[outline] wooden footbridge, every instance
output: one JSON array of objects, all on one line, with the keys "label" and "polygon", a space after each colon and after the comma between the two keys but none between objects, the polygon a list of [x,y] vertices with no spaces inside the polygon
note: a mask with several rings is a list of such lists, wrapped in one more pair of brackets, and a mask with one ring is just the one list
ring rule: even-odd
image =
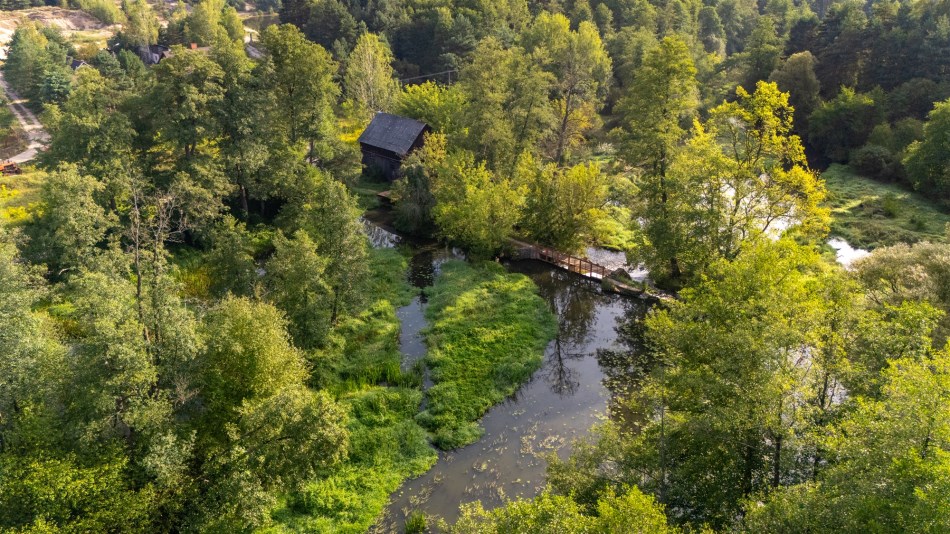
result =
[{"label": "wooden footbridge", "polygon": [[633,285],[623,280],[610,276],[611,272],[608,268],[584,258],[577,257],[551,248],[512,238],[508,241],[513,251],[512,258],[517,259],[530,259],[544,262],[595,281],[600,281],[604,290],[624,295],[632,296],[657,303],[673,298],[672,296],[645,285]]},{"label": "wooden footbridge", "polygon": [[514,239],[509,240],[519,259],[530,259],[542,261],[556,266],[560,268],[594,280],[602,280],[608,277],[610,273],[609,269],[586,259],[570,255],[551,248]]}]

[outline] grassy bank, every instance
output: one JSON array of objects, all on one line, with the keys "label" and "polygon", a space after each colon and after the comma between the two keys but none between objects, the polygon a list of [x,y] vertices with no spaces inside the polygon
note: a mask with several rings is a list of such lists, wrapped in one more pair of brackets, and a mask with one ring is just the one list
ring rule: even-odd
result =
[{"label": "grassy bank", "polygon": [[545,346],[555,333],[556,322],[548,307],[536,293],[536,286],[526,276],[508,273],[498,264],[485,263],[474,266],[454,260],[443,265],[441,274],[434,287],[427,291],[431,298],[427,313],[431,325],[427,335],[429,350],[427,361],[435,385],[427,391],[428,407],[417,419],[433,433],[433,442],[442,449],[455,448],[476,441],[483,431],[477,421],[490,407],[514,392],[541,364]]},{"label": "grassy bank", "polygon": [[400,327],[395,308],[407,304],[415,292],[406,281],[407,259],[395,250],[370,250],[371,275],[365,291],[370,301],[364,312],[357,316],[348,318],[335,329],[330,347],[312,355],[315,386],[329,390],[348,408],[350,439],[348,459],[341,465],[329,470],[294,494],[285,497],[274,514],[277,524],[270,530],[275,532],[363,533],[375,522],[388,503],[389,496],[408,478],[421,475],[433,466],[438,456],[429,443],[427,433],[415,420],[423,396],[418,373],[401,373],[398,339]]},{"label": "grassy bank", "polygon": [[905,242],[910,243],[921,241],[946,241],[946,227],[950,220],[950,214],[942,211],[922,196],[892,184],[884,184],[858,175],[847,166],[833,165],[822,174],[828,186],[828,200],[832,210],[831,234],[845,239],[852,246],[869,249]]}]

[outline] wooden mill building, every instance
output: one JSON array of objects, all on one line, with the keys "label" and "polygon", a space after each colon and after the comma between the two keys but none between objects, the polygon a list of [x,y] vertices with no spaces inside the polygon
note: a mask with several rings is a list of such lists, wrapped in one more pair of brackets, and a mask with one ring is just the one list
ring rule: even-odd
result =
[{"label": "wooden mill building", "polygon": [[426,124],[416,120],[381,112],[376,114],[369,125],[359,138],[362,155],[362,163],[367,173],[381,177],[391,181],[397,178],[403,160],[415,149],[421,147],[424,141],[424,135],[432,129]]}]

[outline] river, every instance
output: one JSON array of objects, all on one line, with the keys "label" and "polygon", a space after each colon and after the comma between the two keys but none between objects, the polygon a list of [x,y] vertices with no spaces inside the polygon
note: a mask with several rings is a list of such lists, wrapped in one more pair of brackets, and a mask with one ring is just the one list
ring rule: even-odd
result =
[{"label": "river", "polygon": [[[481,440],[461,449],[440,453],[438,463],[423,476],[406,482],[391,498],[391,504],[374,530],[378,532],[401,532],[407,515],[416,509],[451,522],[458,518],[460,504],[478,500],[487,508],[499,506],[509,499],[536,496],[544,486],[547,456],[553,453],[563,458],[569,454],[572,441],[588,434],[591,427],[617,411],[610,402],[630,386],[629,369],[637,354],[632,341],[620,333],[630,330],[622,327],[647,310],[641,301],[603,293],[598,284],[540,262],[521,261],[506,263],[508,271],[526,274],[538,285],[540,294],[558,317],[560,331],[546,349],[542,367],[510,398],[489,410],[480,423],[486,430]],[[401,344],[406,368],[425,356],[426,347],[420,330],[425,327],[425,299],[418,296],[411,304],[396,311],[402,321]],[[409,279],[418,287],[430,286],[442,261],[459,256],[458,251],[414,244]],[[393,246],[400,240],[377,227],[369,229],[375,246]]]}]

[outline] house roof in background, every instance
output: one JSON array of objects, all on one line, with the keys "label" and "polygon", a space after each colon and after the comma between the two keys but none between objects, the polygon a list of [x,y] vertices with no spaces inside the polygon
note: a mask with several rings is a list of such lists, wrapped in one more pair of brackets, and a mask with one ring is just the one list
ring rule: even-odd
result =
[{"label": "house roof in background", "polygon": [[407,155],[419,137],[428,127],[425,123],[408,118],[380,112],[376,114],[369,125],[359,138],[359,143],[389,151],[401,156]]}]

